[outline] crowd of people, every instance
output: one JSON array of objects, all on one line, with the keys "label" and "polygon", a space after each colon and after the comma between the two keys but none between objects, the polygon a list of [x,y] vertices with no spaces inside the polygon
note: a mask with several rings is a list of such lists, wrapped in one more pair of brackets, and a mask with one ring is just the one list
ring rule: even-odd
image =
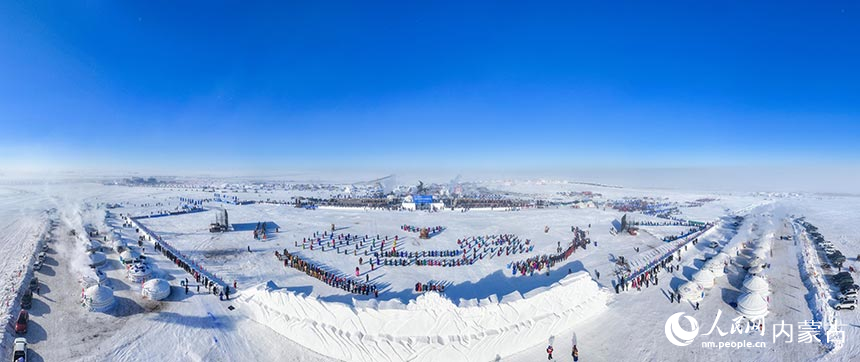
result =
[{"label": "crowd of people", "polygon": [[702,230],[706,228],[708,226],[706,225],[699,225],[701,226],[692,227],[686,231],[680,234],[672,236],[667,236],[663,238],[664,243],[665,242],[669,242],[686,237]]},{"label": "crowd of people", "polygon": [[[370,252],[382,250],[386,248],[386,242],[391,248],[391,252],[396,252],[397,248],[397,244],[400,239],[397,235],[391,237],[377,234],[376,236],[345,233],[337,233],[326,231],[312,233],[312,237],[307,237],[302,239],[301,244],[302,249],[317,250],[323,251],[330,250],[334,250],[338,253],[351,254],[358,256],[360,250],[364,256],[370,256]],[[294,245],[299,248],[299,242],[295,241]]]},{"label": "crowd of people", "polygon": [[531,243],[530,238],[523,241],[517,236],[513,234],[502,234],[500,235],[474,236],[462,239],[458,239],[457,243],[462,250],[464,257],[468,257],[471,253],[471,259],[482,259],[486,256],[492,257],[496,256],[507,255],[505,256],[531,252],[534,247]]},{"label": "crowd of people", "polygon": [[430,291],[436,291],[440,293],[444,293],[445,288],[444,284],[431,282],[426,283],[422,284],[421,282],[415,284],[415,292],[420,293]]},{"label": "crowd of people", "polygon": [[[276,250],[274,253],[276,257],[284,263],[284,267],[291,267],[323,282],[330,286],[344,290],[350,293],[364,295],[373,295],[378,298],[378,291],[377,286],[368,282],[369,278],[364,282],[353,280],[341,274],[328,271],[291,253],[284,249],[282,254]],[[355,272],[358,274],[358,267]]]},{"label": "crowd of people", "polygon": [[428,229],[428,234],[432,236],[441,232],[445,229],[443,226],[424,227],[420,227],[412,225],[408,225],[404,224],[405,225],[401,225],[401,230],[408,232],[415,233],[419,233],[424,229]]},{"label": "crowd of people", "polygon": [[535,272],[540,273],[545,269],[549,272],[549,268],[551,268],[558,263],[566,260],[579,248],[585,249],[591,242],[587,232],[577,227],[573,227],[574,237],[569,244],[567,248],[562,250],[560,241],[558,245],[557,253],[553,254],[545,254],[536,256],[520,261],[512,262],[509,266],[513,275],[519,274],[523,276],[527,274],[532,276]]}]

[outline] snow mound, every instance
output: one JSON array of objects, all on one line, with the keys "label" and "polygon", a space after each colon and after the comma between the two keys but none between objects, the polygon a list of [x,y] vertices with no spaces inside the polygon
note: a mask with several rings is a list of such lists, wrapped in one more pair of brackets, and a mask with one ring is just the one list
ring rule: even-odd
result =
[{"label": "snow mound", "polygon": [[510,296],[501,303],[490,297],[474,305],[456,304],[436,292],[428,292],[405,305],[398,301],[366,302],[353,306],[342,303],[328,302],[283,289],[274,289],[269,282],[247,290],[237,301],[237,307],[252,319],[320,354],[345,361],[428,361],[432,360],[459,361],[491,360],[518,352],[524,347],[546,342],[550,336],[561,334],[576,324],[604,311],[610,295],[605,291],[585,272],[578,272],[567,276],[550,288],[531,292],[524,296]]}]

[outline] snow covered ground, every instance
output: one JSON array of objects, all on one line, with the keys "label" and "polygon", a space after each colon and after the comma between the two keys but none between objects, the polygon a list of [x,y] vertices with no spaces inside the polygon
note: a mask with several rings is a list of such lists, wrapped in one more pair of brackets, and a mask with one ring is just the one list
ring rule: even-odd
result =
[{"label": "snow covered ground", "polygon": [[[228,205],[206,203],[204,207],[226,207],[235,231],[210,234],[207,226],[216,219],[214,211],[140,219],[141,223],[227,283],[237,282],[238,295],[229,302],[198,289],[193,277],[154,250],[151,240],[138,247],[135,228],[125,227],[118,214],[137,216],[178,208],[181,197],[205,199],[213,193],[177,188],[125,187],[82,182],[0,185],[0,252],[9,257],[0,259],[5,320],[17,313],[19,292],[33,274],[40,279],[40,295],[35,295],[27,337],[35,360],[103,361],[366,360],[490,360],[531,361],[546,358],[546,345],[552,342],[558,359],[569,360],[573,343],[584,361],[611,360],[853,360],[860,356],[860,312],[840,311],[846,341],[843,348],[831,352],[822,344],[797,342],[798,322],[815,319],[807,287],[801,279],[801,246],[778,236],[793,235],[792,218],[804,215],[849,258],[846,266],[859,267],[860,244],[850,222],[860,217],[859,198],[846,196],[752,194],[618,188],[555,182],[493,182],[484,186],[531,198],[557,198],[560,191],[591,191],[601,193],[600,201],[645,196],[682,204],[705,198],[715,199],[698,207],[680,206],[681,218],[718,223],[694,245],[688,244],[674,273],[659,272],[659,284],[616,294],[613,288],[615,262],[619,256],[636,259],[665,244],[662,238],[685,230],[677,226],[642,226],[639,235],[610,235],[610,225],[625,213],[608,208],[567,208],[419,212],[334,208],[309,210],[274,204]],[[718,329],[727,333],[738,314],[734,307],[747,271],[733,263],[706,293],[697,311],[690,302],[669,303],[668,292],[688,281],[715,252],[709,245],[712,240],[739,263],[744,246],[766,239],[772,244],[765,273],[771,289],[765,333],[706,334],[719,313]],[[458,238],[512,233],[535,247],[529,253],[489,256],[464,266],[368,266],[372,247],[342,247],[353,252],[302,248],[302,239],[331,229],[333,223],[338,233],[398,237],[398,250],[415,252],[458,249]],[[104,242],[108,263],[103,267],[118,304],[106,313],[90,312],[81,306],[80,276],[89,272],[82,233],[87,223],[97,227],[101,242],[115,230],[137,251],[144,252],[156,275],[172,284],[172,295],[160,303],[141,298],[139,284],[130,282],[111,242]],[[380,286],[380,296],[351,294],[284,265],[274,254],[285,250],[333,271],[352,277],[357,266],[361,278]],[[552,268],[548,274],[512,275],[509,263],[552,252],[572,239],[571,226],[585,229],[594,243]],[[667,319],[678,311],[697,319],[701,331],[689,346],[671,345],[664,332]],[[770,326],[781,321],[794,324],[794,342],[772,341]],[[444,226],[445,230],[427,241],[399,228],[403,225]],[[42,238],[50,245],[44,267],[36,272],[31,269],[35,251]],[[248,199],[286,199],[303,191],[277,191],[269,193],[241,195]],[[445,284],[443,295],[413,292],[416,282]],[[765,342],[764,347],[716,348],[706,343]],[[268,221],[271,230],[265,241],[252,238],[255,224]],[[9,354],[14,330],[7,326],[2,345],[4,356]],[[636,221],[662,220],[630,211]],[[106,218],[107,204],[121,204],[109,211],[116,217]],[[732,225],[733,215],[745,216],[740,225]],[[189,279],[189,293],[179,283]]]}]

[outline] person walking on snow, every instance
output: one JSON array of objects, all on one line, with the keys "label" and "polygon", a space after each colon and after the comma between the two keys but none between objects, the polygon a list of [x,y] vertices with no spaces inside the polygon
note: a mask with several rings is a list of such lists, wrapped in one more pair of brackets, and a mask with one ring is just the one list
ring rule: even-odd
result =
[{"label": "person walking on snow", "polygon": [[574,345],[572,351],[573,362],[577,362],[579,357],[578,354],[578,350],[576,345]]},{"label": "person walking on snow", "polygon": [[548,355],[548,360],[552,360],[553,359],[552,355],[553,351],[553,347],[550,345],[549,345],[546,350],[546,351]]}]

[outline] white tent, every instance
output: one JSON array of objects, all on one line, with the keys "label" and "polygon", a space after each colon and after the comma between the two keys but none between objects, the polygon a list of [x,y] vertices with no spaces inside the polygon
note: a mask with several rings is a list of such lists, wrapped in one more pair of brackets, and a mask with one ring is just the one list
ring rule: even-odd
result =
[{"label": "white tent", "polygon": [[139,263],[135,263],[129,266],[127,275],[129,280],[133,282],[138,283],[143,282],[151,276],[152,272],[151,268],[147,264]]},{"label": "white tent", "polygon": [[756,243],[757,247],[768,250],[771,249],[772,244],[769,238],[763,238],[757,244]]},{"label": "white tent", "polygon": [[138,252],[128,249],[127,249],[120,254],[120,259],[122,262],[127,264],[132,263],[138,260],[140,256]]},{"label": "white tent", "polygon": [[762,295],[754,292],[750,292],[741,295],[737,300],[737,311],[745,317],[751,320],[757,320],[765,317],[768,313],[768,303]]},{"label": "white tent", "polygon": [[90,239],[88,239],[85,243],[85,247],[87,252],[89,252],[100,251],[102,246],[100,242]]},{"label": "white tent", "polygon": [[87,269],[87,271],[83,273],[79,281],[84,289],[96,285],[106,285],[108,281],[107,276],[105,273],[97,269]]},{"label": "white tent", "polygon": [[697,283],[706,289],[710,288],[714,286],[714,281],[715,277],[713,273],[707,269],[703,269],[693,274],[693,281]]},{"label": "white tent", "polygon": [[753,267],[748,270],[748,274],[755,275],[759,275],[763,273],[764,269],[764,267],[760,265]]},{"label": "white tent", "polygon": [[117,252],[121,253],[126,250],[128,249],[128,247],[127,242],[123,239],[119,238],[121,239],[117,239],[114,243],[114,250]]},{"label": "white tent", "polygon": [[704,296],[704,287],[694,282],[687,282],[681,286],[678,290],[679,293],[682,298],[691,302],[698,302],[702,300]]},{"label": "white tent", "polygon": [[745,279],[742,285],[742,290],[748,292],[754,292],[766,297],[769,293],[769,284],[763,277],[755,275],[751,275]]},{"label": "white tent", "polygon": [[162,279],[151,279],[144,283],[141,292],[142,296],[149,299],[154,300],[160,300],[164,299],[170,295],[171,291],[171,286],[166,280]]},{"label": "white tent", "polygon": [[111,288],[99,285],[91,286],[85,289],[83,301],[84,305],[91,311],[103,312],[112,308],[116,302]]},{"label": "white tent", "polygon": [[716,277],[721,277],[725,275],[725,265],[723,261],[714,258],[707,261],[704,265],[704,269],[708,270]]},{"label": "white tent", "polygon": [[107,260],[106,256],[104,253],[98,252],[94,252],[89,254],[89,266],[94,268],[98,268],[104,266]]},{"label": "white tent", "polygon": [[747,266],[751,268],[758,266],[763,266],[764,264],[764,259],[758,257],[754,257],[752,260],[751,259],[747,265]]}]

